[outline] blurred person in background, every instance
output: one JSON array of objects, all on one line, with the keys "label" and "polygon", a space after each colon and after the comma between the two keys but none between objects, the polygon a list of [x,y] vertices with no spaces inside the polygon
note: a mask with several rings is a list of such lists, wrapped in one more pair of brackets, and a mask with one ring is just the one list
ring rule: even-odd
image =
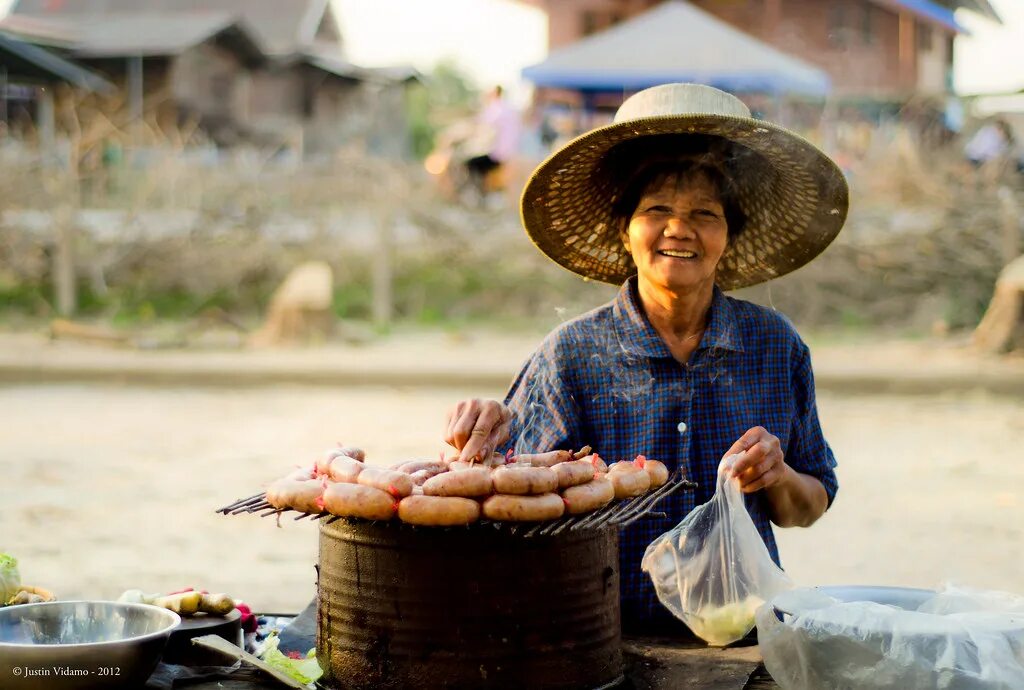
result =
[{"label": "blurred person in background", "polygon": [[646,454],[700,484],[694,492],[678,491],[658,505],[667,517],[641,521],[621,532],[620,578],[622,622],[627,630],[682,632],[682,626],[657,601],[652,582],[639,568],[647,545],[713,496],[720,459],[737,452],[743,455],[731,470],[747,497],[747,507],[771,557],[780,562],[772,526],[809,526],[822,516],[837,492],[835,460],[819,424],[809,351],[791,323],[775,311],[724,295],[724,291],[761,283],[799,268],[823,251],[843,227],[848,207],[848,187],[837,165],[812,144],[776,124],[752,120],[746,106],[734,96],[700,84],[669,84],[642,91],[623,102],[612,123],[584,134],[554,153],[534,171],[522,195],[522,220],[533,243],[551,259],[582,277],[622,286],[615,300],[554,330],[528,360],[503,400],[463,399],[450,410],[442,435],[467,460],[511,447],[521,454],[590,446],[610,463]]},{"label": "blurred person in background", "polygon": [[477,119],[476,132],[474,138],[475,148],[481,152],[472,156],[465,163],[470,180],[482,199],[490,192],[499,190],[505,186],[501,179],[502,167],[516,156],[519,150],[521,130],[520,116],[517,110],[506,100],[501,86],[496,86],[487,94],[484,106]]}]

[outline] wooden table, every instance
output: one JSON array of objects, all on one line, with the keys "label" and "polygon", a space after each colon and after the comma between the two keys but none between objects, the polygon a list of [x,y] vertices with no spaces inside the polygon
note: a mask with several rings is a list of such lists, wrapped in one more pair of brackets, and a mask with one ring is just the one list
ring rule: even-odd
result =
[{"label": "wooden table", "polygon": [[[623,690],[778,690],[777,686],[763,669],[757,645],[720,649],[665,639],[647,638],[626,638],[623,643],[627,682],[622,686]],[[185,687],[194,690],[280,690],[283,686],[269,679],[258,670],[245,665],[233,673],[201,682],[190,681]]]}]

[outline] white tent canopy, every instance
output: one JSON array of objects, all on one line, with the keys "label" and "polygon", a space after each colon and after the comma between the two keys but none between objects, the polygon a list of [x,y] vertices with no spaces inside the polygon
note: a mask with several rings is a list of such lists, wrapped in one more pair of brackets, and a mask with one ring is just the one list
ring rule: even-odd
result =
[{"label": "white tent canopy", "polygon": [[831,89],[830,79],[824,71],[800,59],[790,56],[686,2],[671,0],[629,20],[555,51],[543,62],[523,70],[524,77],[538,86],[593,91],[637,90],[662,83],[675,82],[703,83],[730,91],[823,96]]}]

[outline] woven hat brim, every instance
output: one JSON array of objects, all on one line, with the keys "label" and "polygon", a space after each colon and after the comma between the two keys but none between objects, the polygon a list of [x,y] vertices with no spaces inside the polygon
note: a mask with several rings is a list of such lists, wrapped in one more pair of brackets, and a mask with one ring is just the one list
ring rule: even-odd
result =
[{"label": "woven hat brim", "polygon": [[619,285],[637,271],[613,224],[612,207],[621,189],[599,170],[605,157],[616,145],[643,137],[671,134],[716,135],[760,155],[745,157],[744,173],[735,180],[739,204],[748,218],[744,231],[727,249],[718,265],[716,281],[723,290],[732,290],[765,282],[800,268],[824,250],[840,232],[848,213],[849,191],[845,177],[833,161],[810,142],[778,125],[749,118],[715,115],[653,116],[609,125],[577,137],[543,161],[528,179],[521,200],[521,218],[527,233],[539,250],[563,267],[586,278]]}]

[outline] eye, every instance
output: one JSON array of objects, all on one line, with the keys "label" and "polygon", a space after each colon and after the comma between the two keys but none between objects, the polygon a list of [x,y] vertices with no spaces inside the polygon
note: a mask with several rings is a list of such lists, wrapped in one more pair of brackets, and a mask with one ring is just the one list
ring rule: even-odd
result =
[{"label": "eye", "polygon": [[643,208],[643,213],[671,213],[672,209],[668,206],[657,204],[653,204]]},{"label": "eye", "polygon": [[695,209],[694,213],[703,217],[716,219],[720,218],[720,214],[710,209],[703,208],[699,209]]}]

